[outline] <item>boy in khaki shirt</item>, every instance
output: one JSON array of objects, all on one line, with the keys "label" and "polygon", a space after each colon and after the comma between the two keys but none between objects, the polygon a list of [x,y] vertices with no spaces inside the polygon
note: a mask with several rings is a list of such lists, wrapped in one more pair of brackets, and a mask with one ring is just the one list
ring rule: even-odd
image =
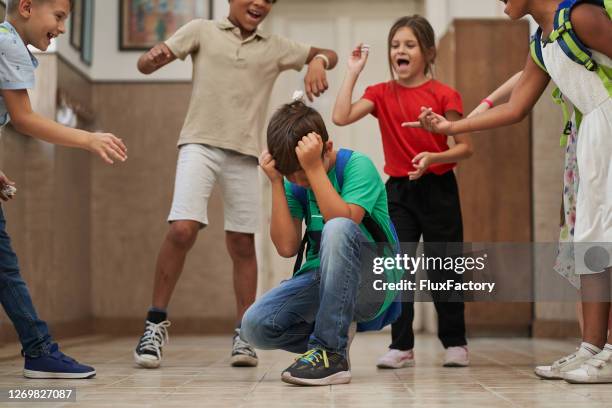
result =
[{"label": "boy in khaki shirt", "polygon": [[223,196],[227,248],[233,263],[234,285],[238,313],[231,360],[232,366],[257,366],[257,354],[250,345],[240,337],[240,322],[245,311],[255,300],[257,276],[254,236],[259,227],[260,194],[257,170],[259,153],[262,149],[259,142],[273,85],[279,74],[288,69],[300,70],[306,64],[305,88],[309,99],[320,95],[328,88],[325,70],[334,68],[337,62],[337,54],[330,50],[315,48],[274,35],[264,34],[258,27],[270,11],[276,0],[231,0],[229,17],[221,21],[194,20],[182,27],[164,43],[158,44],[140,58],[137,69],[148,75],[178,58],[184,59],[190,54],[193,62],[193,89],[189,108],[179,139],[179,155],[172,208],[169,216],[170,228],[158,255],[152,304],[147,316],[144,332],[134,352],[135,362],[143,367],[156,368],[161,364],[162,349],[168,337],[167,307],[183,267],[187,253],[192,247],[200,230],[208,224],[207,203],[216,180],[220,183]]}]

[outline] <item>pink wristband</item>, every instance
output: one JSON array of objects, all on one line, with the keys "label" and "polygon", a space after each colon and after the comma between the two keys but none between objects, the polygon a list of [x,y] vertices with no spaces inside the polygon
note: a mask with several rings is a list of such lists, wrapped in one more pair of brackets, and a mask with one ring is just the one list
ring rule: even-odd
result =
[{"label": "pink wristband", "polygon": [[482,100],[481,103],[485,103],[489,105],[489,108],[493,108],[494,107],[494,103],[490,99],[486,98]]}]

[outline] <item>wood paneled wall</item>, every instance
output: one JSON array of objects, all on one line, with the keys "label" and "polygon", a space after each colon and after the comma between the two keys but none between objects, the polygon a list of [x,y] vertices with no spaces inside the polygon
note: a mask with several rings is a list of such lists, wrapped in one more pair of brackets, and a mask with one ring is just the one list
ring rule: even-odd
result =
[{"label": "wood paneled wall", "polygon": [[[460,164],[457,169],[462,204],[465,242],[530,242],[532,237],[531,146],[530,118],[516,125],[473,135],[475,152],[472,158]],[[480,19],[455,20],[449,32],[440,42],[437,74],[441,80],[455,87],[462,94],[466,115],[488,94],[512,75],[521,70],[528,54],[529,27],[526,21],[516,22]],[[507,304],[499,303],[467,303],[465,309],[470,334],[529,334],[532,320],[532,305],[520,303]],[[532,281],[531,260],[524,260],[516,265],[516,275],[511,278]]]}]

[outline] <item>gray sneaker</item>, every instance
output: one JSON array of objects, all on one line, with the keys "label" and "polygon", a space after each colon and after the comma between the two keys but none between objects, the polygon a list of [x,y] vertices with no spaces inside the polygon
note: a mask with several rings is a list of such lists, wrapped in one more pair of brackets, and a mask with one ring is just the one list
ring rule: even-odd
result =
[{"label": "gray sneaker", "polygon": [[233,344],[230,362],[231,366],[236,367],[256,367],[258,364],[258,358],[255,351],[251,345],[244,340],[240,338],[240,329],[235,329],[235,334],[233,338]]}]

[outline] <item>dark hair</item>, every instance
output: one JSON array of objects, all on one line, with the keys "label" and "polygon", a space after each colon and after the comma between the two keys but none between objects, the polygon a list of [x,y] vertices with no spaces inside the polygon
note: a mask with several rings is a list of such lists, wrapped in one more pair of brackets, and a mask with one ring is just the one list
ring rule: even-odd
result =
[{"label": "dark hair", "polygon": [[419,15],[414,15],[412,16],[405,16],[396,21],[390,30],[388,37],[388,57],[390,70],[392,78],[395,78],[391,56],[391,48],[393,39],[397,32],[402,28],[410,28],[413,32],[419,44],[419,46],[426,59],[425,74],[429,73],[433,75],[433,67],[437,55],[435,39],[435,33],[433,28],[427,19]]},{"label": "dark hair", "polygon": [[269,123],[267,131],[267,143],[269,152],[276,162],[276,168],[282,175],[289,175],[301,169],[295,150],[298,143],[302,138],[312,132],[314,132],[320,135],[324,143],[328,141],[329,137],[327,131],[324,121],[320,114],[314,109],[307,106],[301,101],[297,101],[292,103],[281,106],[274,114]]},{"label": "dark hair", "polygon": [[[14,13],[17,9],[20,0],[6,0],[6,14],[8,15]],[[70,5],[70,9],[72,10],[74,5],[74,0],[68,0]],[[53,0],[32,0],[35,2],[46,2],[51,1]]]}]

